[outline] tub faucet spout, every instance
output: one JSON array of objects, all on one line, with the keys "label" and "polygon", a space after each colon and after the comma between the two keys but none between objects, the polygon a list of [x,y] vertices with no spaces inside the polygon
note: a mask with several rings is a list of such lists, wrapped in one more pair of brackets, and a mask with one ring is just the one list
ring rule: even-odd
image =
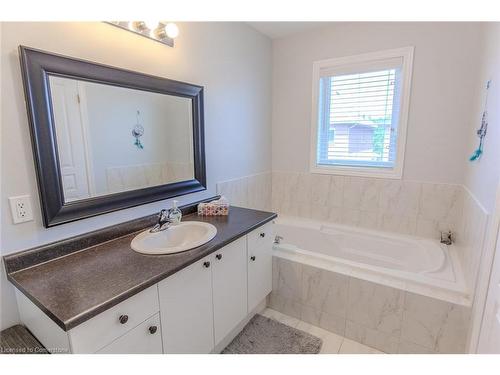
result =
[{"label": "tub faucet spout", "polygon": [[275,236],[274,244],[280,244],[280,241],[283,240],[283,237],[278,235]]}]

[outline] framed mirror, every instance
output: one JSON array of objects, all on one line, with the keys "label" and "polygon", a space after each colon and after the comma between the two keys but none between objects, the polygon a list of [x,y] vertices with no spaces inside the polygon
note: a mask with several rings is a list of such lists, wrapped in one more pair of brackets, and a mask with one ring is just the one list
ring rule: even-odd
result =
[{"label": "framed mirror", "polygon": [[203,108],[203,87],[54,54],[20,46],[20,58],[44,224],[48,227],[125,208],[199,191],[206,189]]}]

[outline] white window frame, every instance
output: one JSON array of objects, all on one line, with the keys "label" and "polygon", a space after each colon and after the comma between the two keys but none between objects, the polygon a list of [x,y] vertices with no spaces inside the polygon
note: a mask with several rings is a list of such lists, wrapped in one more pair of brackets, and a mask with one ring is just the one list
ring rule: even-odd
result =
[{"label": "white window frame", "polygon": [[[350,56],[317,61],[313,63],[311,140],[310,161],[310,173],[333,174],[354,176],[402,179],[405,151],[412,73],[414,46],[400,48]],[[380,63],[383,68],[384,62],[396,58],[402,59],[401,72],[401,88],[400,109],[398,123],[397,147],[395,164],[393,168],[379,167],[349,166],[335,165],[317,165],[317,159],[318,136],[319,126],[318,117],[320,72],[328,69],[337,72],[356,72],[357,67],[375,66]]]}]

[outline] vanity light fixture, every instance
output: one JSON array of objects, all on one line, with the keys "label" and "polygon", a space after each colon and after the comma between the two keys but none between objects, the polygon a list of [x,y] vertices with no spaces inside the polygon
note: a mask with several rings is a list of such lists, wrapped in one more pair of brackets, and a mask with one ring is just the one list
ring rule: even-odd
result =
[{"label": "vanity light fixture", "polygon": [[153,21],[149,20],[147,21],[107,21],[106,23],[116,26],[134,33],[154,40],[172,47],[174,46],[174,39],[179,35],[179,29],[175,23],[169,23],[162,21]]},{"label": "vanity light fixture", "polygon": [[179,30],[176,24],[174,23],[167,23],[165,26],[165,31],[168,37],[172,39],[175,39],[179,34]]}]

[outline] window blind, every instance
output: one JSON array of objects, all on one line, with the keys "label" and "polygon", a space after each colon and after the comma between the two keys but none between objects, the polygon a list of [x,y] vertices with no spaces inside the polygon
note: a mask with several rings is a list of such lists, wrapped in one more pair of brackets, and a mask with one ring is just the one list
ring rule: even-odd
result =
[{"label": "window blind", "polygon": [[319,109],[318,118],[319,124],[317,158],[317,164],[334,165],[393,168],[395,163],[397,142],[397,129],[399,114],[400,90],[400,79],[401,71],[400,67],[390,67],[374,71],[334,75],[324,75],[320,78]]}]

